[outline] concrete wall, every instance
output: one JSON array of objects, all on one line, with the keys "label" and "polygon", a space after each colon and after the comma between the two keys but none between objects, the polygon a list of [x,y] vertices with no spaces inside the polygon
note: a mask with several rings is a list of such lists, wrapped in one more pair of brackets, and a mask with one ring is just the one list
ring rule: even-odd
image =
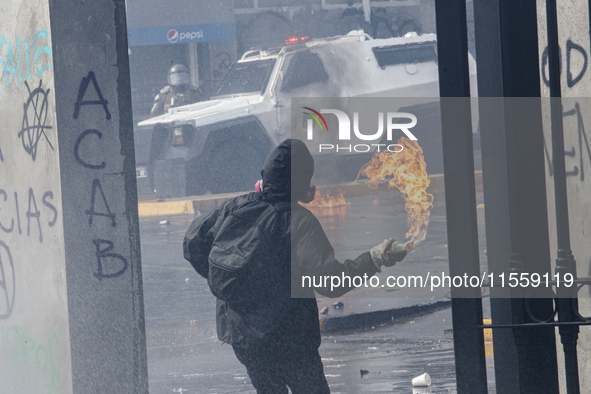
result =
[{"label": "concrete wall", "polygon": [[56,117],[56,107],[52,42],[47,1],[2,0],[0,7],[0,226],[0,393],[72,393],[66,274],[64,262],[63,209],[60,182],[58,128]]},{"label": "concrete wall", "polygon": [[0,5],[0,298],[0,393],[52,393],[147,392],[147,376],[133,146],[128,64],[123,0],[1,0]]},{"label": "concrete wall", "polygon": [[[563,119],[565,139],[566,163],[571,243],[571,247],[577,263],[577,272],[579,277],[591,276],[591,249],[588,244],[591,231],[591,103],[590,25],[588,3],[571,0],[565,0],[558,2],[559,43],[561,50],[561,84],[563,100]],[[556,259],[556,233],[552,158],[551,131],[549,125],[549,104],[544,105],[546,120],[545,134],[548,207],[548,214],[550,221],[550,238],[552,257]],[[579,338],[578,355],[581,392],[591,392],[591,327],[582,326]],[[545,0],[537,0],[538,8],[538,19],[540,62],[542,73],[542,96],[549,97],[547,58],[544,54],[547,44]],[[591,317],[590,288],[585,286],[579,293],[579,307],[582,315]],[[562,346],[557,332],[557,344],[561,385],[561,393],[566,393]]]}]

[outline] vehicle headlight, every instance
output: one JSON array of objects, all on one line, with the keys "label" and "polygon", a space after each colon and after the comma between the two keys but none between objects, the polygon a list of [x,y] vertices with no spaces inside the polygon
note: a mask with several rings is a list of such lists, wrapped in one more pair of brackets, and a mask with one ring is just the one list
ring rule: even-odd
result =
[{"label": "vehicle headlight", "polygon": [[172,145],[177,146],[184,146],[189,144],[193,133],[193,129],[191,125],[186,124],[184,125],[175,126],[171,131]]}]

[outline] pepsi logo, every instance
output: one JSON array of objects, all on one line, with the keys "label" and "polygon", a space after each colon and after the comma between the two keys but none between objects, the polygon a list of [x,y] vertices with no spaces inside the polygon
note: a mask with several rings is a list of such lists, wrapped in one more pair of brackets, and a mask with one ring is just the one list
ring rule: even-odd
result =
[{"label": "pepsi logo", "polygon": [[167,35],[168,40],[172,43],[176,43],[177,42],[179,38],[179,33],[174,29],[170,29]]}]

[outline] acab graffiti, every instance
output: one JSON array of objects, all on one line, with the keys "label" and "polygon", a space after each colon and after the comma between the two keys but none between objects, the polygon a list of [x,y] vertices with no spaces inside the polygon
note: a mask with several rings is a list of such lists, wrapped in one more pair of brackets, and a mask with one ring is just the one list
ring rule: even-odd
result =
[{"label": "acab graffiti", "polygon": [[[93,275],[99,280],[119,277],[127,271],[129,264],[127,259],[120,254],[114,252],[115,243],[108,239],[96,238],[92,240],[97,261],[97,270]],[[74,108],[73,118],[77,120],[84,106],[100,106],[104,112],[106,120],[111,120],[111,115],[108,108],[108,102],[103,96],[94,72],[90,71],[87,76],[81,80]],[[99,178],[94,178],[90,186],[90,199],[89,208],[84,212],[88,217],[88,226],[92,229],[95,219],[106,218],[112,227],[117,227],[116,216],[111,209]],[[95,138],[102,139],[104,135],[97,129],[88,129],[80,133],[74,145],[74,157],[77,163],[83,167],[95,171],[104,169],[108,163],[104,161],[97,163],[92,163],[80,155],[80,148],[82,144],[89,143]],[[89,89],[93,89],[98,100],[84,100]]]},{"label": "acab graffiti", "polygon": [[3,87],[0,91],[0,99],[3,99],[3,92],[9,91],[13,86],[17,87],[27,80],[33,80],[33,74],[39,76],[46,70],[50,68],[52,64],[50,60],[53,54],[51,48],[43,44],[49,33],[45,30],[39,30],[33,36],[31,43],[27,40],[22,41],[20,37],[16,37],[15,42],[16,46],[3,33],[0,37],[0,70],[2,73],[4,82]]}]

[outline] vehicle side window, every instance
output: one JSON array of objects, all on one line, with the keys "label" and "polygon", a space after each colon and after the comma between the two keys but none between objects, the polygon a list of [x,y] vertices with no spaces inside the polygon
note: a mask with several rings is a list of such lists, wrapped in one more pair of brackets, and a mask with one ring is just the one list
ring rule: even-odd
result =
[{"label": "vehicle side window", "polygon": [[328,75],[321,60],[318,55],[307,51],[295,53],[284,76],[281,88],[281,92],[288,92],[296,88],[317,82],[324,82],[328,80]]},{"label": "vehicle side window", "polygon": [[263,93],[267,85],[275,63],[275,59],[268,59],[264,60],[259,60],[234,63],[228,71],[221,82],[215,95],[217,96],[222,95],[249,93],[259,92]]},{"label": "vehicle side window", "polygon": [[434,42],[429,42],[425,43],[417,43],[401,45],[378,47],[371,48],[378,63],[381,68],[388,66],[400,64],[417,63],[428,62],[432,61],[437,62],[436,43]]}]

